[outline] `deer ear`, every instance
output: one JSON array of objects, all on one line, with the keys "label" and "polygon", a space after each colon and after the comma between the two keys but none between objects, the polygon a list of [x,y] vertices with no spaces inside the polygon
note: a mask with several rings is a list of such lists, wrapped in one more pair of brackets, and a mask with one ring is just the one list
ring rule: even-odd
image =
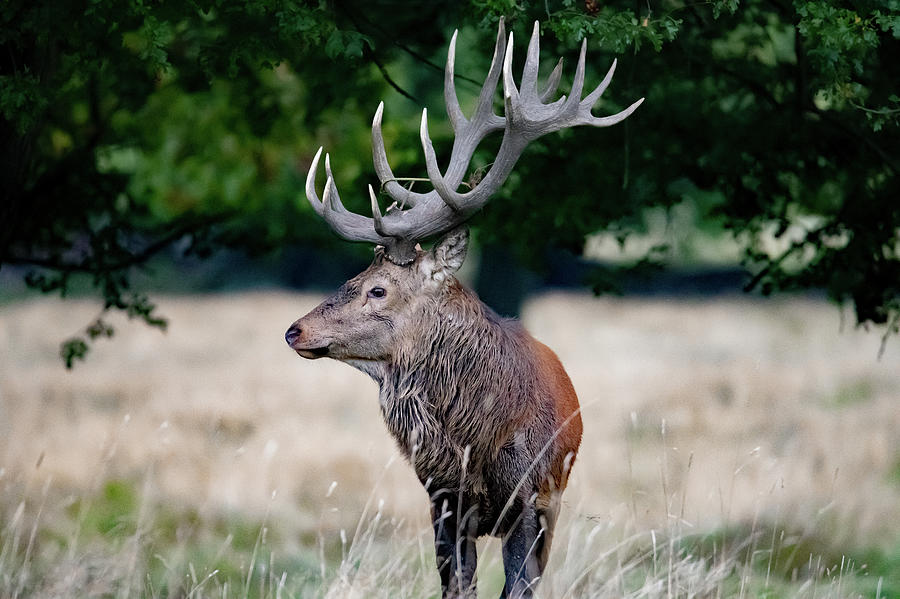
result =
[{"label": "deer ear", "polygon": [[469,232],[467,227],[460,227],[452,230],[437,242],[431,251],[425,254],[421,263],[421,268],[428,278],[438,281],[442,281],[454,273],[461,267],[466,255],[469,238]]}]

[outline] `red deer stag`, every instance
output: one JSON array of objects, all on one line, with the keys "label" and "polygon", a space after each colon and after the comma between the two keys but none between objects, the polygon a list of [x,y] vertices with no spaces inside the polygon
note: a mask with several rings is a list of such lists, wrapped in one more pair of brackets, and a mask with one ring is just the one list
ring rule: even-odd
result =
[{"label": "red deer stag", "polygon": [[[544,90],[538,91],[539,29],[535,22],[519,89],[511,74],[513,35],[507,39],[501,21],[493,59],[473,116],[463,116],[454,87],[455,33],[450,43],[444,81],[445,104],[455,135],[449,165],[442,174],[427,129],[427,113],[423,111],[420,133],[431,191],[416,194],[400,185],[388,165],[381,129],[383,103],[376,110],[372,128],[374,163],[382,188],[394,201],[383,215],[370,185],[372,218],[349,212],[340,201],[327,154],[325,159],[326,181],[323,199],[319,201],[314,183],[322,148],[315,155],[306,182],[306,195],[316,212],[344,239],[377,244],[374,263],[288,329],[285,341],[304,359],[327,357],[342,361],[370,375],[380,386],[380,407],[388,428],[430,494],[437,560],[444,597],[475,596],[476,538],[488,534],[501,537],[506,581],[502,597],[529,597],[547,562],[560,497],[581,440],[582,426],[576,393],[557,356],[514,321],[501,318],[453,277],[466,255],[468,230],[460,226],[484,205],[505,180],[528,143],[545,134],[576,125],[610,126],[628,117],[643,100],[612,116],[594,117],[590,111],[613,77],[615,61],[599,87],[582,99],[586,47],[583,43],[570,95],[547,104],[560,82],[562,60],[556,65]],[[472,190],[458,192],[476,147],[489,133],[503,131],[500,147],[490,170]],[[496,116],[491,105],[502,75],[505,116]],[[422,250],[416,242],[443,235],[430,250]]]}]

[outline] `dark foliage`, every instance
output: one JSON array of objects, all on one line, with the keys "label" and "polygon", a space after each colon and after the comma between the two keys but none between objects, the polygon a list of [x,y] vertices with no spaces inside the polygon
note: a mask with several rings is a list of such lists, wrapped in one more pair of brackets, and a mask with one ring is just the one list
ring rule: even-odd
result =
[{"label": "dark foliage", "polygon": [[[822,288],[837,302],[853,302],[859,324],[875,323],[895,333],[900,323],[900,183],[900,0],[660,2],[428,2],[412,10],[405,2],[200,1],[181,3],[68,2],[11,0],[0,5],[0,263],[27,267],[27,284],[46,292],[69,293],[76,279],[87,280],[109,309],[120,309],[155,326],[165,325],[146,296],[132,288],[131,276],[156,254],[172,249],[203,258],[225,248],[257,253],[302,242],[326,246],[336,243],[299,198],[309,159],[320,144],[335,153],[336,176],[351,206],[362,211],[364,182],[372,180],[368,128],[378,98],[386,99],[385,131],[395,172],[420,177],[423,170],[414,125],[420,106],[439,107],[444,48],[453,27],[464,28],[458,59],[461,92],[473,95],[485,69],[497,19],[502,15],[521,41],[536,18],[542,22],[546,55],[566,55],[571,70],[578,41],[589,38],[589,81],[598,81],[614,56],[620,60],[615,80],[594,112],[611,114],[642,95],[648,98],[637,114],[620,126],[602,131],[576,130],[541,140],[526,155],[501,194],[477,220],[483,242],[504,244],[526,260],[536,261],[548,246],[581,253],[587,234],[611,230],[623,240],[642,228],[645,209],[692,202],[704,227],[724,229],[742,245],[745,265],[755,274],[746,287],[768,292]],[[62,348],[67,364],[84,356],[92,339],[113,334],[101,317]],[[657,247],[636,265],[642,270],[667,260],[667,247]],[[437,149],[449,149],[449,127],[432,123]],[[610,284],[605,275],[596,276],[600,288]]]}]

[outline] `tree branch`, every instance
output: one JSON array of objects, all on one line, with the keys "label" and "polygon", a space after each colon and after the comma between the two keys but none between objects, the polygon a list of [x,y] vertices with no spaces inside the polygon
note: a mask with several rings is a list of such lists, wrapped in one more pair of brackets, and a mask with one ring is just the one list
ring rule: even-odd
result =
[{"label": "tree branch", "polygon": [[159,238],[145,246],[141,251],[131,254],[127,257],[114,262],[105,263],[101,260],[95,260],[93,256],[79,262],[69,262],[52,258],[33,256],[24,256],[12,254],[5,259],[5,263],[13,265],[32,266],[68,273],[104,274],[126,269],[144,263],[161,251],[173,243],[195,231],[226,220],[231,215],[227,213],[200,220],[192,220],[183,223]]},{"label": "tree branch", "polygon": [[420,100],[410,93],[405,90],[392,78],[383,64],[375,57],[373,52],[369,51],[370,58],[382,74],[383,79],[400,94],[418,104],[421,104]]},{"label": "tree branch", "polygon": [[821,110],[813,104],[806,105],[806,112],[818,116],[835,127],[854,137],[860,141],[876,154],[894,174],[900,174],[900,164],[881,147],[870,138],[859,131],[855,128],[837,118],[828,111]]},{"label": "tree branch", "polygon": [[[440,73],[444,73],[444,68],[402,43],[378,24],[373,22],[364,15],[345,8],[339,1],[336,5],[353,24],[354,29],[359,33],[365,35],[356,17],[360,16],[370,30],[378,32],[383,38],[388,40],[391,44],[405,52],[420,62]],[[375,56],[374,52],[370,52],[370,58],[377,67],[387,83],[405,97],[420,104],[422,103],[411,94],[403,89],[392,79],[383,65]],[[483,82],[455,73],[455,79],[470,83],[480,87]]]}]

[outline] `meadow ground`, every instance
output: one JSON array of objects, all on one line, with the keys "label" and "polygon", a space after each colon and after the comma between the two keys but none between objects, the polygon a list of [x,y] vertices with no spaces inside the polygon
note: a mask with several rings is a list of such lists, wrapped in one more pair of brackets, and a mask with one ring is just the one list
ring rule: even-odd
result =
[{"label": "meadow ground", "polygon": [[[300,360],[282,341],[286,327],[319,301],[315,296],[274,292],[161,299],[160,310],[171,321],[167,334],[122,320],[115,339],[98,342],[87,360],[68,373],[57,358],[58,345],[97,315],[91,302],[41,300],[0,306],[0,597],[423,597],[437,594],[425,493],[397,452],[380,419],[375,385],[366,376],[336,362]],[[879,361],[880,334],[842,326],[839,309],[813,299],[615,300],[555,292],[529,300],[522,319],[533,334],[558,352],[582,400],[585,437],[568,489],[548,575],[539,588],[539,597],[900,597],[900,339],[890,339]],[[485,542],[479,565],[479,589],[484,596],[499,595],[502,573],[497,542]]]}]

